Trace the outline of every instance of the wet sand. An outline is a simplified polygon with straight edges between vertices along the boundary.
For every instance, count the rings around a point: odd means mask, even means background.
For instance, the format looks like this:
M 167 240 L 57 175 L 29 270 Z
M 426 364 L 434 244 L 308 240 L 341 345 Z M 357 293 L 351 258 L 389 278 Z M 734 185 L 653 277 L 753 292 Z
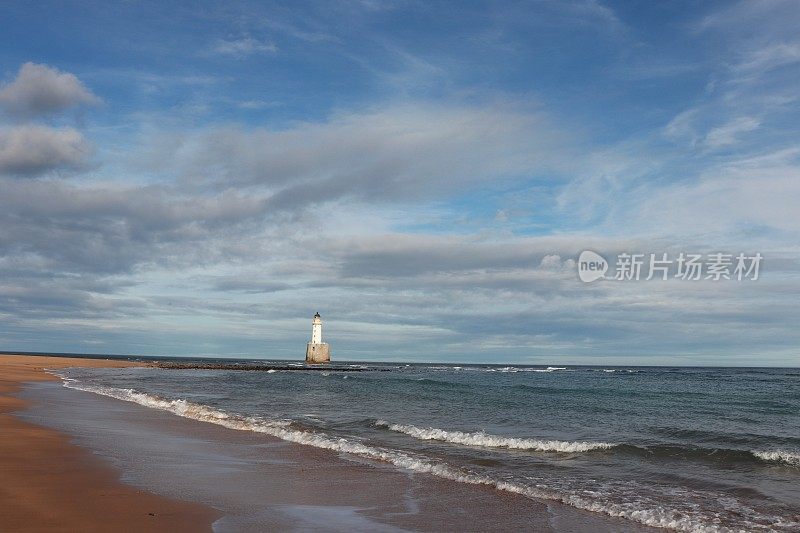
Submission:
M 132 366 L 128 362 L 103 360 L 0 355 L 0 530 L 17 532 L 46 531 L 208 531 L 219 513 L 208 507 L 155 495 L 119 482 L 121 472 L 83 448 L 73 445 L 68 435 L 24 422 L 12 414 L 25 408 L 27 403 L 15 396 L 24 382 L 58 380 L 42 369 L 73 366 L 109 367 Z
M 58 443 L 56 451 L 43 450 L 30 460 L 19 450 L 10 464 L 24 471 L 10 482 L 17 500 L 25 500 L 26 477 L 29 471 L 40 479 L 31 504 L 0 520 L 0 530 L 52 529 L 81 530 L 207 530 L 212 520 L 214 531 L 414 531 L 597 531 L 632 532 L 655 531 L 623 520 L 579 510 L 557 502 L 539 501 L 481 486 L 455 482 L 348 455 L 288 442 L 267 435 L 230 429 L 185 418 L 135 404 L 64 387 L 32 366 L 51 368 L 109 363 L 103 361 L 54 359 L 33 364 L 28 357 L 16 364 L 25 367 L 17 374 L 3 372 L 16 366 L 0 355 L 0 371 L 11 378 L 13 390 L 23 381 L 47 380 L 51 382 L 28 383 L 16 394 L 28 404 L 18 415 L 24 422 L 9 416 L 7 411 L 23 409 L 21 401 L 4 410 L 2 417 Z M 92 465 L 92 476 L 83 476 L 83 464 Z M 15 504 L 3 494 L 2 510 Z M 68 464 L 67 476 L 53 473 Z M 110 504 L 95 502 L 109 493 Z M 69 445 L 68 433 L 79 447 Z M 54 462 L 50 453 L 63 454 Z M 82 508 L 87 499 L 97 503 Z M 120 471 L 125 485 L 117 483 Z

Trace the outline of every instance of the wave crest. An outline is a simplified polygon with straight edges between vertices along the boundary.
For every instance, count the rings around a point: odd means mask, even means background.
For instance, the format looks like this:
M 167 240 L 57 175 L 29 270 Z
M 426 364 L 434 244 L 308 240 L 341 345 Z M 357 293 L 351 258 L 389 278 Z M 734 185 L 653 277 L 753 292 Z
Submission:
M 393 431 L 403 433 L 421 440 L 433 440 L 471 446 L 502 448 L 548 452 L 573 453 L 586 452 L 599 449 L 610 449 L 616 445 L 604 442 L 545 440 L 490 435 L 484 432 L 471 432 L 451 431 L 435 428 L 420 428 L 412 425 L 394 424 L 379 420 L 374 425 Z
M 758 458 L 765 461 L 782 463 L 797 467 L 800 467 L 800 453 L 780 450 L 776 450 L 772 451 L 752 451 L 751 453 Z

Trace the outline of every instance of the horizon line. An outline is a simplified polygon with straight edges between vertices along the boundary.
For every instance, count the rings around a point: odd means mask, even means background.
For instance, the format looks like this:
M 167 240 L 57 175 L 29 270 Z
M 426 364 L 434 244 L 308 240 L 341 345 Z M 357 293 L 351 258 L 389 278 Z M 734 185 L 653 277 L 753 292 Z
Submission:
M 576 367 L 629 367 L 652 368 L 684 368 L 755 369 L 795 369 L 800 370 L 800 366 L 768 366 L 724 365 L 710 365 L 698 364 L 694 365 L 624 364 L 586 364 L 564 363 L 520 363 L 506 362 L 494 363 L 439 361 L 375 361 L 342 360 L 332 363 L 382 364 L 397 364 L 426 365 L 437 364 L 451 366 L 522 366 L 526 367 L 558 365 Z M 295 359 L 279 358 L 267 358 L 197 355 L 198 356 L 164 355 L 114 354 L 98 353 L 16 351 L 0 350 L 0 355 L 67 357 L 95 359 L 103 358 L 114 359 L 223 359 L 247 361 L 263 360 L 270 361 L 292 361 Z M 303 357 L 298 357 L 298 362 L 304 362 Z

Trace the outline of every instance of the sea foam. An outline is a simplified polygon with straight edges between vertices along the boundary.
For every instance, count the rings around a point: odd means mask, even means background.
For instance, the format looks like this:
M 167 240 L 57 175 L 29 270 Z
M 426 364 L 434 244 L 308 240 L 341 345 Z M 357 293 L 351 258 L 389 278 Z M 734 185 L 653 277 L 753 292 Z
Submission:
M 762 460 L 770 462 L 784 463 L 793 466 L 800 467 L 800 453 L 780 450 L 775 450 L 771 451 L 751 451 L 752 454 Z
M 523 368 L 508 366 L 507 367 L 495 368 L 487 368 L 482 370 L 486 372 L 514 373 L 521 372 L 532 372 L 547 373 L 559 371 L 570 371 L 565 367 L 557 367 L 549 366 L 546 368 L 535 368 L 521 367 Z M 460 367 L 453 367 L 456 368 L 462 368 Z
M 548 373 L 558 371 L 565 371 L 568 369 L 565 367 L 554 367 L 550 366 L 544 369 L 531 369 L 528 371 L 539 372 Z
M 604 442 L 543 440 L 527 438 L 507 437 L 488 434 L 484 432 L 471 432 L 451 431 L 435 428 L 422 428 L 411 425 L 393 424 L 380 420 L 374 425 L 393 431 L 403 433 L 421 440 L 433 440 L 471 446 L 502 448 L 548 452 L 575 453 L 601 449 L 610 449 L 616 445 Z

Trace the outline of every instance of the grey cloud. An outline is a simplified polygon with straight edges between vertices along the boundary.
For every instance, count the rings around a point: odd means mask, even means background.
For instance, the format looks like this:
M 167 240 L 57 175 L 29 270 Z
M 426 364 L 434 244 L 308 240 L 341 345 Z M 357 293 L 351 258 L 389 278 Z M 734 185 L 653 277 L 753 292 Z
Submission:
M 344 277 L 408 277 L 434 273 L 450 273 L 482 270 L 492 272 L 519 270 L 558 274 L 566 272 L 573 275 L 571 259 L 577 256 L 582 249 L 576 241 L 567 237 L 542 238 L 498 236 L 498 238 L 448 235 L 442 236 L 393 234 L 370 237 L 330 240 L 325 245 L 336 258 Z M 610 249 L 613 241 L 586 238 L 583 244 L 602 249 Z
M 441 272 L 491 268 L 535 267 L 541 259 L 535 251 L 517 243 L 506 245 L 471 243 L 467 239 L 451 238 L 424 238 L 396 235 L 376 239 L 371 243 L 362 241 L 360 246 L 346 252 L 343 262 L 343 274 L 349 277 L 372 276 L 408 276 L 431 272 Z
M 191 135 L 169 135 L 154 139 L 152 149 L 142 158 L 148 162 L 149 170 L 175 173 L 194 186 L 229 187 L 262 187 L 276 194 L 271 206 L 276 209 L 292 209 L 339 198 L 350 198 L 369 201 L 403 201 L 462 191 L 477 184 L 507 180 L 523 175 L 527 177 L 564 168 L 568 159 L 560 146 L 565 135 L 550 124 L 543 114 L 529 108 L 499 104 L 485 108 L 464 106 L 451 108 L 406 105 L 362 112 L 336 115 L 326 122 L 295 124 L 284 130 L 219 128 Z
M 1 279 L 0 284 L 0 313 L 8 313 L 17 318 L 43 319 L 66 318 L 73 319 L 98 317 L 109 318 L 114 317 L 118 318 L 144 314 L 145 300 L 138 298 L 122 298 L 115 295 L 119 290 L 130 285 L 130 281 L 105 279 L 85 279 L 81 277 L 68 277 L 57 275 L 42 275 L 36 272 L 13 272 L 0 268 Z
M 22 65 L 15 79 L 0 88 L 0 105 L 8 114 L 18 117 L 34 117 L 56 113 L 78 105 L 99 103 L 100 99 L 81 83 L 76 76 L 45 65 L 37 64 L 28 62 Z
M 230 191 L 212 195 L 188 197 L 166 187 L 120 188 L 110 187 L 79 187 L 56 181 L 28 181 L 6 180 L 0 182 L 4 194 L 0 196 L 0 256 L 32 255 L 44 261 L 43 268 L 72 272 L 128 272 L 139 264 L 180 264 L 231 260 L 238 252 L 236 238 L 252 232 L 252 225 L 264 216 L 265 201 L 258 197 L 246 196 Z
M 268 293 L 286 290 L 291 288 L 290 284 L 279 282 L 263 280 L 244 279 L 238 276 L 220 279 L 213 283 L 214 289 L 222 291 L 229 291 L 251 293 L 255 294 L 262 293 Z
M 23 125 L 9 128 L 0 129 L 0 175 L 34 176 L 55 170 L 78 170 L 86 167 L 91 153 L 91 147 L 81 133 L 71 128 L 55 128 L 33 125 Z
M 760 284 L 617 283 L 583 284 L 569 268 L 570 248 L 612 249 L 612 245 L 568 236 L 557 239 L 508 237 L 502 243 L 451 236 L 405 236 L 394 243 L 395 236 L 330 240 L 331 235 L 285 235 L 273 243 L 276 254 L 223 258 L 220 275 L 182 273 L 158 254 L 180 254 L 193 268 L 200 256 L 254 231 L 257 226 L 238 226 L 225 223 L 187 243 L 158 232 L 138 250 L 160 264 L 142 263 L 134 278 L 145 283 L 153 278 L 156 285 L 135 287 L 145 307 L 133 301 L 112 309 L 101 291 L 114 291 L 117 276 L 98 286 L 71 282 L 69 277 L 60 278 L 53 287 L 65 286 L 74 292 L 51 291 L 55 301 L 48 300 L 46 288 L 19 300 L 30 320 L 61 322 L 74 304 L 82 317 L 101 320 L 104 312 L 114 316 L 104 323 L 113 326 L 103 339 L 150 322 L 139 317 L 164 317 L 164 323 L 151 326 L 162 335 L 175 324 L 205 323 L 212 318 L 220 323 L 219 330 L 200 332 L 204 339 L 255 339 L 288 355 L 294 353 L 292 346 L 306 337 L 307 316 L 319 309 L 328 319 L 329 337 L 342 357 L 362 354 L 374 358 L 378 346 L 382 357 L 427 358 L 426 348 L 435 348 L 435 358 L 462 360 L 464 355 L 482 354 L 484 360 L 516 355 L 577 357 L 600 353 L 620 357 L 632 354 L 708 353 L 711 348 L 733 353 L 780 348 L 798 335 L 793 332 L 797 298 L 767 278 Z M 254 341 L 247 353 L 274 354 Z M 444 254 L 427 259 L 437 247 L 453 254 Z M 170 279 L 166 290 L 162 283 L 165 268 Z M 168 350 L 163 343 L 147 350 Z M 17 262 L 15 269 L 24 272 L 25 264 Z M 19 287 L 25 284 L 16 279 L 9 284 Z M 397 269 L 392 265 L 399 260 L 405 265 Z M 410 268 L 415 259 L 421 266 Z

